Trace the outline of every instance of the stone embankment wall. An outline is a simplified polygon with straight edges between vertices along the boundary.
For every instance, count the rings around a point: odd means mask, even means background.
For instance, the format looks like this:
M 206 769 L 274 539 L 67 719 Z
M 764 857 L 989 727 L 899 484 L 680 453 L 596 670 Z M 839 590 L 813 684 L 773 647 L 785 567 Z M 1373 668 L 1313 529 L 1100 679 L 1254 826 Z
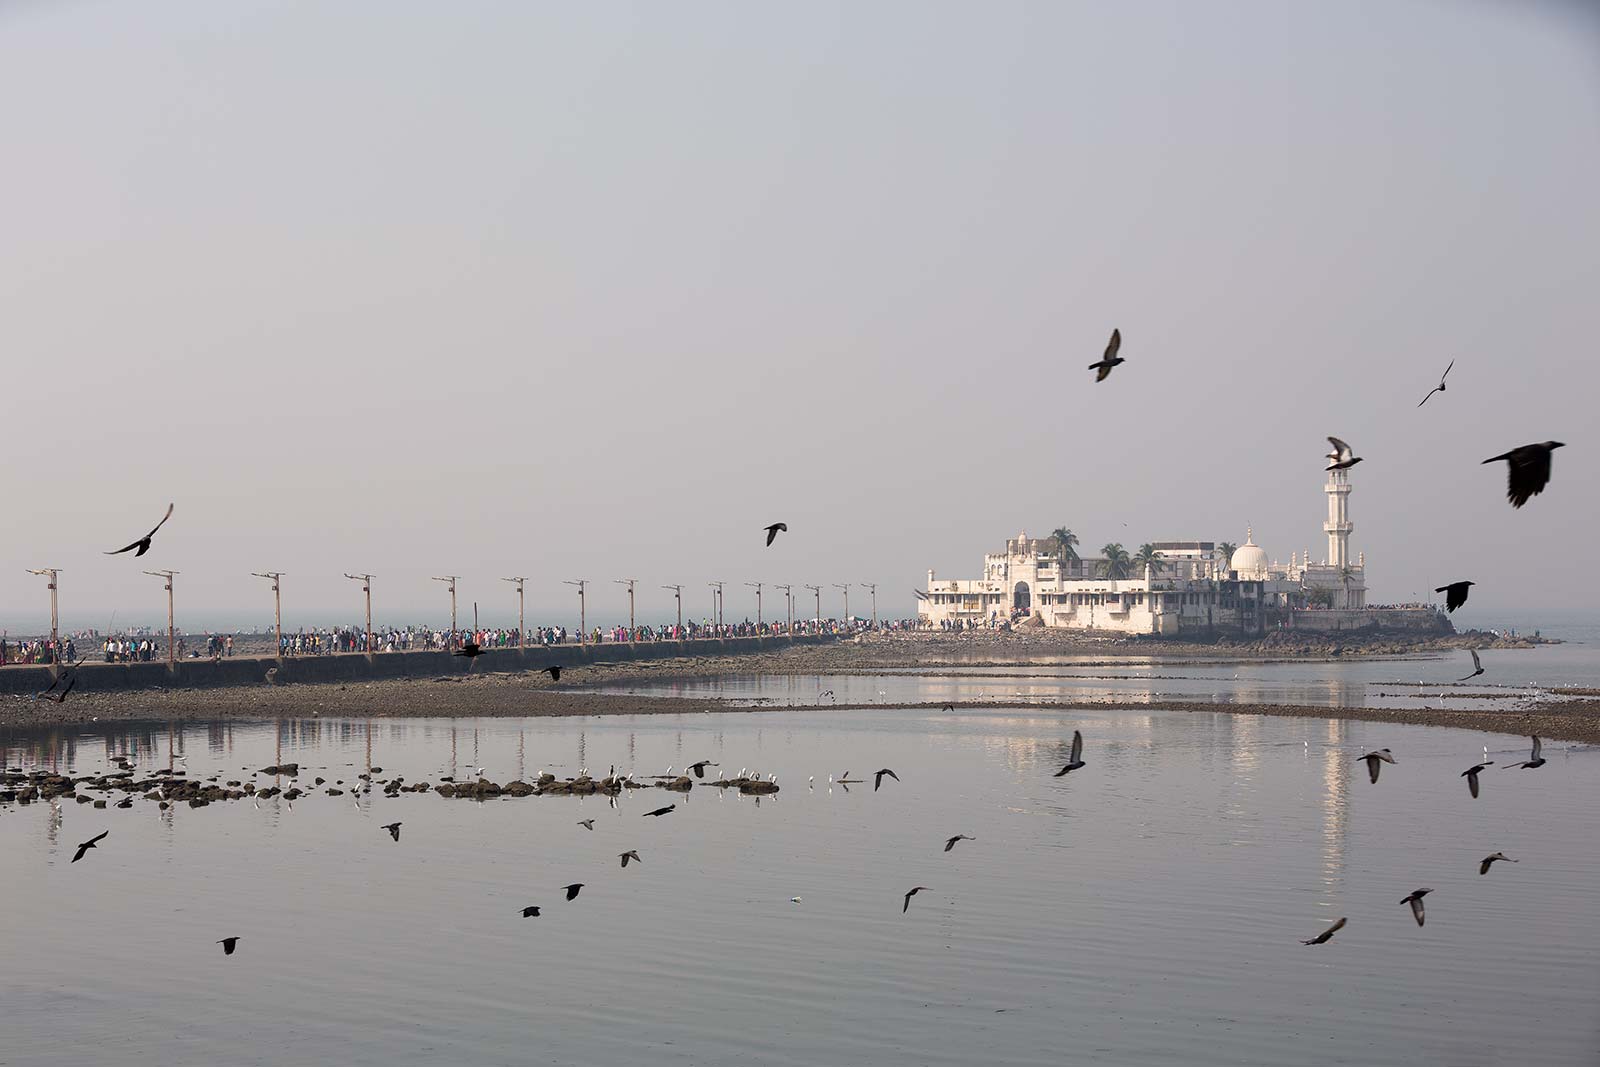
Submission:
M 81 690 L 103 692 L 166 688 L 211 688 L 265 684 L 268 671 L 276 667 L 275 684 L 341 682 L 461 674 L 469 661 L 440 650 L 365 654 L 359 653 L 285 658 L 245 657 L 182 660 L 170 670 L 165 661 L 110 664 L 90 660 L 82 664 Z M 621 662 L 733 655 L 832 642 L 833 635 L 785 636 L 629 643 L 575 644 L 489 650 L 475 660 L 474 672 L 503 672 Z M 49 666 L 10 666 L 0 669 L 0 694 L 31 694 L 47 688 L 55 674 Z
M 1358 609 L 1334 609 L 1299 611 L 1277 614 L 1269 612 L 1266 619 L 1268 632 L 1277 629 L 1321 633 L 1362 631 L 1375 631 L 1418 634 L 1449 634 L 1455 631 L 1447 615 L 1425 608 Z

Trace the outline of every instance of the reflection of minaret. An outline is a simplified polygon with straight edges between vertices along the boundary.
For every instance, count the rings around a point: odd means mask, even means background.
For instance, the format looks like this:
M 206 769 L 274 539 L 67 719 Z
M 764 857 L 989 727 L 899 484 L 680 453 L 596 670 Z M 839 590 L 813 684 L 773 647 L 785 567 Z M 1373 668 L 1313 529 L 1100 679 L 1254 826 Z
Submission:
M 1323 752 L 1322 799 L 1323 814 L 1322 847 L 1324 884 L 1331 886 L 1342 881 L 1345 863 L 1345 846 L 1350 827 L 1349 791 L 1354 763 L 1344 746 L 1349 734 L 1348 725 L 1338 720 L 1327 720 L 1326 747 Z
M 1328 497 L 1328 521 L 1323 525 L 1328 537 L 1328 565 L 1336 568 L 1348 566 L 1348 539 L 1354 525 L 1348 520 L 1347 500 L 1351 489 L 1347 470 L 1328 471 L 1329 478 L 1324 490 Z

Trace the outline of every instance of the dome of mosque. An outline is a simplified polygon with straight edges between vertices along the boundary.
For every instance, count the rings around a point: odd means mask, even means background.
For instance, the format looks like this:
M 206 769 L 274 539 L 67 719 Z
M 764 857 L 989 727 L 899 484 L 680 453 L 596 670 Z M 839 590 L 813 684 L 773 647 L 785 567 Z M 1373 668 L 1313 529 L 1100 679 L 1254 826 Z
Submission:
M 1247 541 L 1237 549 L 1232 556 L 1229 567 L 1243 578 L 1249 578 L 1266 575 L 1268 560 L 1265 550 L 1253 543 L 1253 530 L 1247 528 Z

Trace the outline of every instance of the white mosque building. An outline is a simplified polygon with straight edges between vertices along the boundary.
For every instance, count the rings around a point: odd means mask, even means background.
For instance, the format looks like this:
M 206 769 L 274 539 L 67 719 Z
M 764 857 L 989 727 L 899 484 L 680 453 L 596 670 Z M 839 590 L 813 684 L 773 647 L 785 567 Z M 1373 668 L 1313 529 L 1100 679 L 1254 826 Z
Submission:
M 933 626 L 987 624 L 1010 619 L 1051 627 L 1153 635 L 1237 633 L 1258 635 L 1269 629 L 1345 630 L 1358 629 L 1449 629 L 1448 620 L 1430 608 L 1368 609 L 1364 553 L 1350 558 L 1348 500 L 1351 489 L 1348 471 L 1330 471 L 1324 489 L 1328 504 L 1326 557 L 1314 562 L 1309 550 L 1292 552 L 1287 564 L 1272 560 L 1247 526 L 1245 541 L 1225 559 L 1214 541 L 1173 541 L 1153 543 L 1160 557 L 1147 565 L 1134 560 L 1120 578 L 1105 558 L 1075 558 L 1052 538 L 1034 539 L 1024 533 L 1006 542 L 1005 552 L 985 555 L 983 577 L 976 579 L 940 579 L 929 569 L 926 589 L 919 592 L 919 616 Z

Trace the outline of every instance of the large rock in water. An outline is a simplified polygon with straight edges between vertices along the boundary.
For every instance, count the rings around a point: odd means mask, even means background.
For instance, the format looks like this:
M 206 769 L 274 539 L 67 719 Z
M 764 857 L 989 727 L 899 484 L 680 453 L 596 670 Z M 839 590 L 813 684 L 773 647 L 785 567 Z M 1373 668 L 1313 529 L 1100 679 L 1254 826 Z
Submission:
M 683 792 L 688 792 L 694 787 L 694 783 L 692 779 L 685 775 L 681 775 L 670 781 L 659 782 L 658 785 L 662 788 L 669 790 Z
M 774 782 L 759 780 L 749 780 L 740 782 L 739 789 L 742 794 L 765 794 L 776 793 L 780 787 Z
M 278 775 L 284 775 L 293 776 L 298 775 L 299 769 L 298 763 L 287 763 L 289 764 L 276 765 L 263 768 L 260 773 L 277 776 Z

